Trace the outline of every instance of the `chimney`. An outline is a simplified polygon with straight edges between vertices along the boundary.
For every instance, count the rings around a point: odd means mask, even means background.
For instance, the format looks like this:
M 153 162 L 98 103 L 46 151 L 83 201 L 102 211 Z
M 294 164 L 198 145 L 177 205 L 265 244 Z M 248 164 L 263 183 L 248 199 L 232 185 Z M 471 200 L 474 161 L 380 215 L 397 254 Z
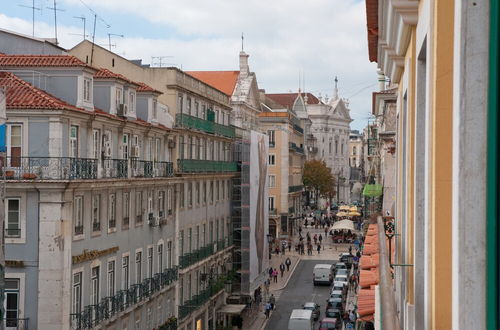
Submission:
M 249 71 L 248 60 L 249 55 L 248 55 L 243 51 L 241 51 L 239 56 L 239 60 L 240 76 L 242 77 L 246 77 L 249 75 Z

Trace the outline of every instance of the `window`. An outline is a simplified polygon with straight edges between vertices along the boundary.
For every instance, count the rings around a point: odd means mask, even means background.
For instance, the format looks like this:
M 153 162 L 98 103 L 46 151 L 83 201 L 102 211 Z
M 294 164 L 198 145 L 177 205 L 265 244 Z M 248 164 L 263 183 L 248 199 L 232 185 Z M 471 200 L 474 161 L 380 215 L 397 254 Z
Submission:
M 136 284 L 140 284 L 142 281 L 142 251 L 137 251 L 135 257 L 136 266 L 135 271 L 136 280 L 135 282 Z
M 180 248 L 179 254 L 180 256 L 184 255 L 184 230 L 181 230 L 179 234 L 179 250 Z
M 198 101 L 195 101 L 194 104 L 194 116 L 199 117 L 199 105 Z
M 157 249 L 157 260 L 158 258 L 157 265 L 157 272 L 160 273 L 163 271 L 163 244 L 158 244 Z
M 135 93 L 133 92 L 129 92 L 129 113 L 134 114 L 135 112 L 135 104 L 136 106 L 135 99 Z
M 221 197 L 223 200 L 226 196 L 226 191 L 225 193 L 226 187 L 226 183 L 223 181 L 221 181 L 222 192 L 221 193 Z
M 74 158 L 78 157 L 78 126 L 72 125 L 70 127 L 70 136 L 69 134 L 70 144 L 69 157 L 74 157 Z
M 108 297 L 110 297 L 114 296 L 115 292 L 115 260 L 111 260 L 109 261 L 108 262 L 107 282 L 108 293 Z
M 354 155 L 356 155 L 357 150 L 356 146 L 353 146 L 352 153 Z
M 188 97 L 186 99 L 186 113 L 190 115 L 192 115 L 191 110 L 191 99 L 192 98 Z
M 74 202 L 74 233 L 75 235 L 79 235 L 83 234 L 83 196 L 76 196 Z
M 197 225 L 195 233 L 195 241 L 194 239 L 195 245 L 195 249 L 199 249 L 200 247 L 200 227 L 201 226 Z
M 269 175 L 268 178 L 269 182 L 268 186 L 271 187 L 275 187 L 276 185 L 276 176 L 274 175 Z
M 183 113 L 183 94 L 179 93 L 178 96 L 178 113 Z
M 207 199 L 207 186 L 205 180 L 202 185 L 203 185 L 202 198 L 204 204 L 206 203 Z
M 331 155 L 332 151 L 332 142 L 330 139 L 329 146 L 329 152 Z
M 6 203 L 7 208 L 6 211 L 7 215 L 6 216 L 7 220 L 6 233 L 6 237 L 17 238 L 21 238 L 20 215 L 20 198 L 7 198 Z
M 226 196 L 228 200 L 230 197 L 230 182 L 228 179 L 226 182 L 227 189 L 226 190 L 227 196 Z
M 173 198 L 172 189 L 170 186 L 167 190 L 167 210 L 169 215 L 171 215 L 173 213 L 172 210 L 172 200 Z
M 78 272 L 78 273 L 73 274 L 72 298 L 72 313 L 80 313 L 82 308 L 82 272 Z M 6 281 L 8 281 L 7 278 Z
M 220 196 L 219 195 L 219 188 L 218 190 L 219 185 L 219 181 L 214 181 L 214 197 L 215 201 L 218 201 Z
M 143 219 L 142 212 L 143 214 L 143 202 L 142 193 L 141 191 L 137 191 L 136 194 L 136 222 L 137 224 L 142 223 Z
M 130 154 L 129 151 L 129 134 L 123 134 L 122 145 L 122 159 L 128 159 Z
M 101 230 L 100 225 L 100 196 L 99 194 L 95 194 L 92 198 L 92 225 L 93 231 L 99 231 Z
M 161 146 L 161 140 L 158 138 L 156 138 L 155 141 L 155 149 L 153 161 L 156 162 L 158 162 L 160 160 Z
M 108 225 L 109 229 L 116 228 L 116 195 L 114 194 L 110 194 L 109 197 L 109 214 Z
M 152 161 L 153 159 L 153 140 L 154 139 L 150 138 L 148 140 L 148 160 Z
M 213 243 L 213 223 L 212 220 L 209 224 L 209 243 Z
M 123 195 L 123 226 L 128 228 L 129 224 L 130 210 L 130 193 L 128 192 L 124 192 Z
M 100 154 L 99 156 L 100 149 L 99 147 L 100 135 L 100 130 L 96 129 L 94 129 L 93 132 L 93 142 L 92 140 L 93 146 L 93 153 L 92 155 L 94 159 L 99 159 Z
M 20 279 L 10 279 L 6 278 L 5 281 L 5 320 L 6 318 L 5 325 L 6 329 L 10 329 L 12 328 L 17 329 L 19 325 L 18 323 L 19 315 L 20 288 Z
M 122 99 L 122 89 L 117 87 L 116 89 L 115 100 L 116 109 L 118 109 L 120 105 L 121 104 L 123 103 Z
M 180 135 L 182 136 L 179 136 L 179 146 L 178 151 L 179 155 L 179 159 L 184 159 L 184 136 Z
M 184 197 L 185 199 L 184 193 L 185 195 L 184 183 L 180 183 L 179 188 L 180 186 L 179 193 L 179 203 L 181 208 L 185 207 L 184 206 Z
M 162 218 L 165 216 L 165 191 L 159 191 L 158 196 L 158 215 L 161 219 Z
M 275 208 L 275 197 L 269 196 L 271 197 L 268 197 L 269 210 L 274 210 Z
M 173 263 L 172 254 L 172 242 L 170 241 L 168 242 L 167 243 L 167 260 L 166 258 L 167 263 L 166 264 L 168 268 L 172 268 L 172 261 Z
M 147 276 L 148 278 L 152 278 L 153 274 L 153 247 L 148 247 L 147 254 Z
M 91 268 L 91 291 L 90 302 L 92 305 L 96 305 L 99 303 L 100 297 L 100 282 L 99 284 L 100 267 L 98 266 Z
M 269 154 L 268 159 L 269 159 L 268 164 L 271 165 L 275 165 L 275 155 L 273 154 Z
M 155 99 L 153 99 L 152 108 L 152 119 L 157 119 L 157 100 Z
M 213 203 L 214 196 L 213 192 L 214 192 L 213 188 L 214 184 L 213 186 L 213 181 L 210 181 L 209 195 L 209 199 L 210 203 Z
M 11 124 L 13 125 L 7 125 L 7 157 L 11 157 L 9 165 L 11 166 L 18 167 L 21 165 L 22 147 L 22 125 L 17 125 Z
M 201 117 L 202 119 L 206 119 L 206 106 L 204 103 L 202 106 L 201 113 Z
M 190 181 L 187 185 L 187 203 L 188 207 L 191 207 L 192 205 L 192 184 Z
M 338 140 L 335 140 L 335 154 L 338 154 Z
M 200 204 L 200 193 L 201 195 L 200 188 L 200 182 L 196 182 L 196 188 L 195 186 L 196 194 L 196 203 L 199 204 Z
M 88 78 L 84 78 L 84 82 L 83 87 L 84 87 L 83 92 L 83 97 L 84 101 L 89 102 L 91 102 L 92 90 L 92 80 Z
M 342 140 L 341 145 L 341 155 L 345 154 L 344 153 L 344 140 Z
M 192 251 L 192 238 L 193 240 L 192 233 L 192 228 L 189 228 L 188 231 L 188 251 L 186 252 L 191 253 Z
M 188 136 L 187 140 L 187 144 L 186 159 L 191 159 L 192 157 L 192 137 L 190 136 Z
M 269 138 L 269 145 L 270 147 L 274 147 L 275 145 L 275 131 L 273 130 L 269 130 L 267 131 Z
M 128 255 L 122 257 L 122 289 L 124 290 L 128 290 L 129 286 L 129 257 Z

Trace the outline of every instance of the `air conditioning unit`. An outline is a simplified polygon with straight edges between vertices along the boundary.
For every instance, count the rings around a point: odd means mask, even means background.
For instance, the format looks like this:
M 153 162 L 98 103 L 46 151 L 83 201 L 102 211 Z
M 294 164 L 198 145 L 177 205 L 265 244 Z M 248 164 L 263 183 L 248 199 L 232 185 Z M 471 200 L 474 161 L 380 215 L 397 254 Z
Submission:
M 128 106 L 125 104 L 119 104 L 118 108 L 117 109 L 117 115 L 121 117 L 127 117 L 128 113 Z
M 138 145 L 134 145 L 133 147 L 132 145 L 131 156 L 133 158 L 139 158 L 140 156 L 139 157 L 140 151 L 140 147 Z
M 170 139 L 169 141 L 168 139 L 168 148 L 172 149 L 175 148 L 176 144 L 175 140 L 174 139 Z
M 109 141 L 105 142 L 104 148 L 103 152 L 104 150 L 104 156 L 107 157 L 111 157 L 112 155 L 112 150 L 111 145 Z

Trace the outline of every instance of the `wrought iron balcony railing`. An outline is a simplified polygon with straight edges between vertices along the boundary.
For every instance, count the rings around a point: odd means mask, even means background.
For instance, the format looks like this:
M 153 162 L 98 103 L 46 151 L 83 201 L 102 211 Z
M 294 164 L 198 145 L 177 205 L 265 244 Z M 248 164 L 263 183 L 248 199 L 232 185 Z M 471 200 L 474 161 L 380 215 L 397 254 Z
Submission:
M 103 169 L 102 176 L 105 178 L 127 178 L 128 176 L 128 160 L 126 159 L 104 159 L 103 162 Z
M 1 159 L 2 176 L 9 180 L 65 180 L 88 179 L 97 179 L 97 161 L 94 159 L 79 158 L 61 157 L 6 157 Z
M 296 185 L 294 186 L 289 186 L 289 193 L 293 193 L 298 192 L 303 190 L 303 185 Z
M 178 159 L 178 171 L 186 173 L 221 172 L 233 172 L 237 171 L 237 162 L 216 161 L 206 160 L 182 159 Z
M 29 318 L 12 318 L 6 317 L 3 321 L 3 329 L 7 329 L 11 330 L 15 329 L 16 330 L 28 330 L 28 324 Z
M 147 161 L 135 159 L 132 159 L 131 162 L 132 173 L 132 177 L 153 177 L 153 162 L 151 161 Z
M 91 305 L 86 306 L 81 312 L 70 314 L 71 329 L 76 330 L 92 329 L 101 323 L 116 316 L 127 309 L 147 299 L 157 292 L 158 292 L 178 279 L 178 271 L 176 267 L 170 269 L 166 269 L 161 273 L 154 274 L 154 277 L 146 279 L 139 284 L 134 285 L 127 289 L 118 291 L 114 296 L 103 298 L 99 304 Z
M 301 147 L 297 146 L 294 142 L 290 142 L 289 145 L 289 149 L 290 149 L 298 153 L 304 154 L 304 149 Z
M 207 120 L 181 113 L 176 114 L 176 119 L 175 123 L 176 127 L 189 128 L 195 129 L 204 132 L 223 136 L 231 138 L 235 138 L 235 131 L 234 127 L 219 124 L 212 121 Z
M 224 249 L 232 245 L 233 241 L 232 236 L 228 236 L 228 237 L 209 243 L 205 246 L 200 248 L 184 254 L 179 257 L 179 265 L 180 269 L 186 268 L 198 262 L 211 256 L 215 253 Z
M 303 128 L 296 124 L 293 124 L 293 129 L 298 132 L 302 134 L 304 133 Z

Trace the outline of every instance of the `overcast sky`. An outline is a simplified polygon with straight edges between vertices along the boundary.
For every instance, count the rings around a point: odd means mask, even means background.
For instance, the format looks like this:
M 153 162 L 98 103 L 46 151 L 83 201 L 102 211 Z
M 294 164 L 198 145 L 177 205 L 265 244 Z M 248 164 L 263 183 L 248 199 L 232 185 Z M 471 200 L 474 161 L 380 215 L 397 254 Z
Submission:
M 338 75 L 340 96 L 349 99 L 352 119 L 351 128 L 360 130 L 366 125 L 371 109 L 371 93 L 377 89 L 376 65 L 368 61 L 364 0 L 127 0 L 58 0 L 56 6 L 63 11 L 57 11 L 58 39 L 62 47 L 70 48 L 83 39 L 83 20 L 75 17 L 85 17 L 87 39 L 93 38 L 94 12 L 97 16 L 95 32 L 95 42 L 108 48 L 108 33 L 123 35 L 125 37 L 111 36 L 112 50 L 129 59 L 143 59 L 143 63 L 151 63 L 153 56 L 167 56 L 162 61 L 186 70 L 237 70 L 242 32 L 244 36 L 244 50 L 250 55 L 249 62 L 251 70 L 256 73 L 259 87 L 271 93 L 297 91 L 299 87 L 299 75 L 303 77 L 301 85 L 305 85 L 305 90 L 319 96 L 331 96 L 334 88 L 334 77 Z M 0 12 L 0 27 L 29 35 L 32 33 L 32 8 L 32 0 L 3 0 Z M 35 0 L 35 33 L 37 37 L 54 37 L 54 11 L 48 8 L 54 6 L 54 0 Z

